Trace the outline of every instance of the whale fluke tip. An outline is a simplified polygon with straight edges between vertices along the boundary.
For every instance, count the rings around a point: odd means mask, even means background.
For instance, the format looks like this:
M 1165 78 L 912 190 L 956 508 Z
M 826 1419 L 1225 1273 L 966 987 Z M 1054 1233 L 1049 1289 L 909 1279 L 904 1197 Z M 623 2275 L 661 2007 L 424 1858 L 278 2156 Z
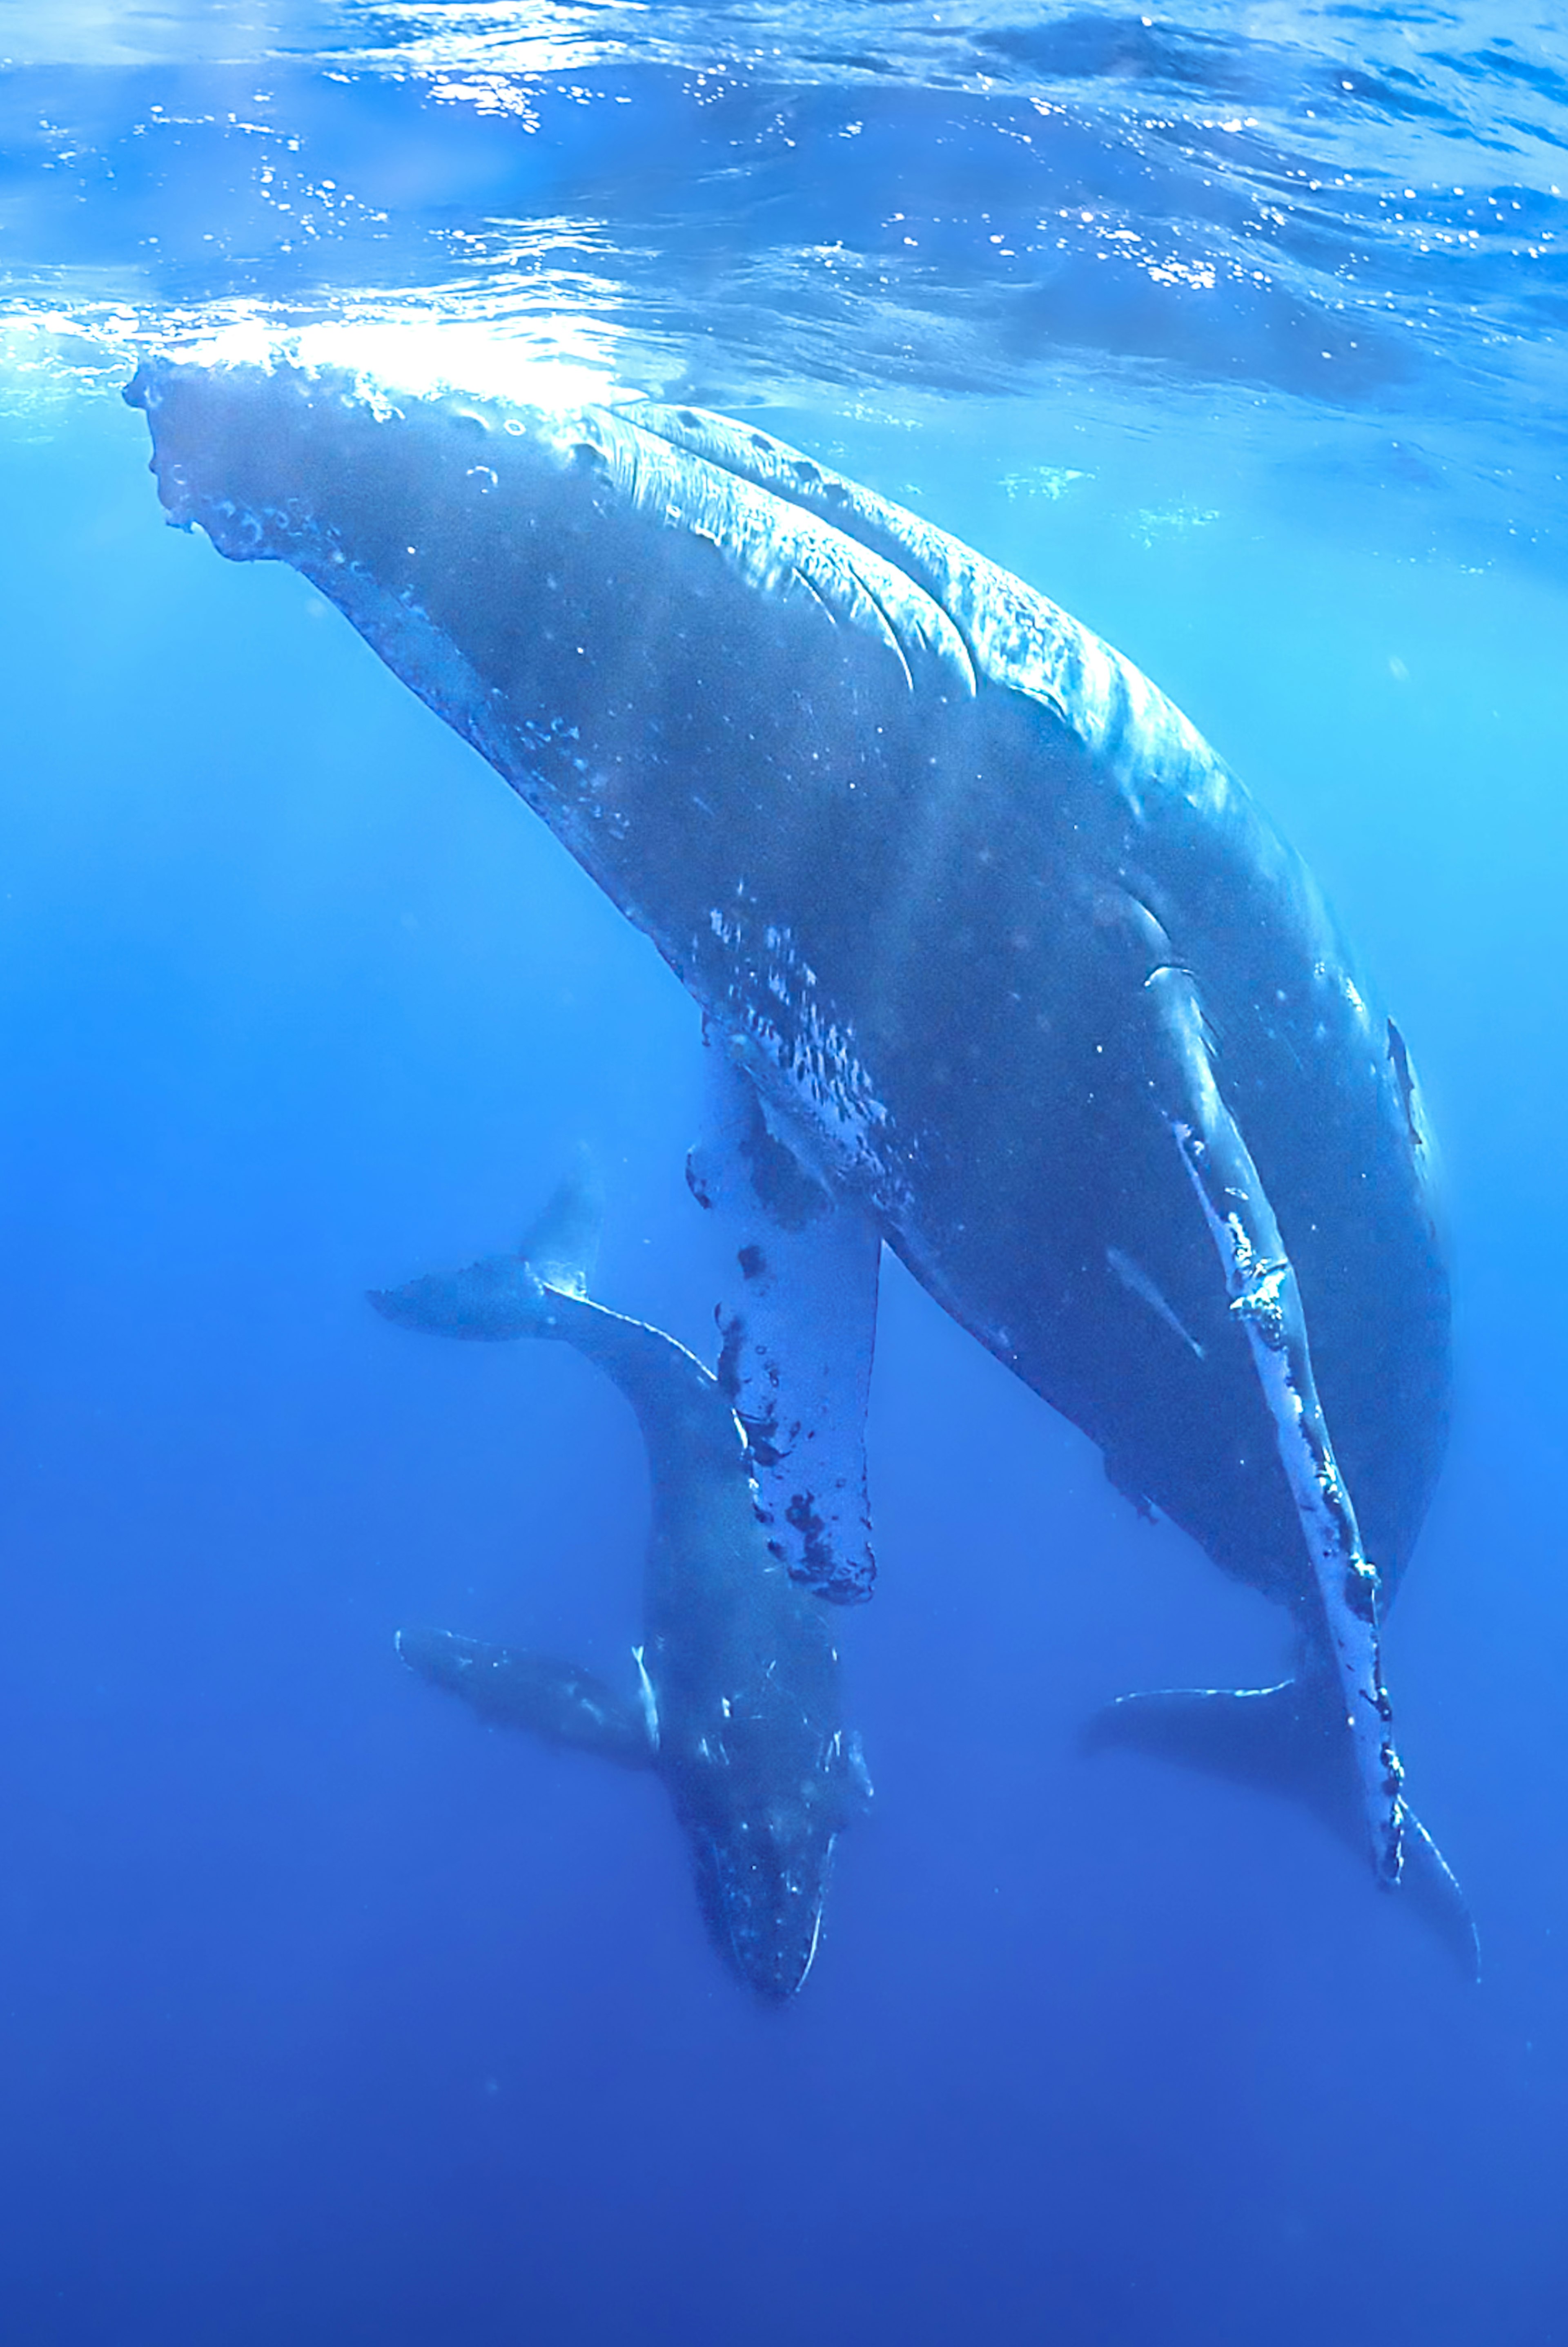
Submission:
M 517 1252 L 544 1286 L 582 1299 L 590 1294 L 596 1267 L 604 1213 L 604 1184 L 596 1158 L 585 1143 L 576 1148 L 571 1167 L 523 1238 Z

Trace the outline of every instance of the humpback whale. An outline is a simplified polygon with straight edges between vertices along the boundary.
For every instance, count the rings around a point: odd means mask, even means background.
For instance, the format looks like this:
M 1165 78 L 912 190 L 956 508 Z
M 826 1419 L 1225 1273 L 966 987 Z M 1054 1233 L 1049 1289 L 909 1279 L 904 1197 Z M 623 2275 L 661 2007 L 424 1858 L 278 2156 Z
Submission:
M 451 1276 L 428 1276 L 370 1299 L 387 1318 L 420 1330 L 477 1340 L 547 1339 L 567 1344 L 606 1373 L 634 1409 L 647 1452 L 652 1497 L 636 1700 L 629 1703 L 588 1673 L 549 1656 L 429 1629 L 399 1632 L 398 1652 L 419 1676 L 462 1696 L 483 1718 L 658 1774 L 690 1848 L 700 1906 L 713 1942 L 734 1973 L 766 2002 L 784 2003 L 803 1986 L 818 1952 L 835 1840 L 871 1794 L 858 1739 L 840 1724 L 839 1661 L 828 1610 L 770 1551 L 758 1508 L 745 1432 L 714 1376 L 671 1337 L 591 1301 L 586 1291 L 597 1239 L 592 1189 L 580 1174 L 565 1183 L 518 1254 L 484 1259 Z
M 654 944 L 703 1010 L 715 1108 L 691 1184 L 730 1236 L 723 1376 L 752 1444 L 777 1553 L 830 1596 L 865 1595 L 871 1572 L 861 1432 L 882 1243 L 957 1320 L 1097 1444 L 1115 1486 L 1189 1532 L 1218 1566 L 1281 1603 L 1295 1626 L 1298 1665 L 1277 1702 L 1247 1689 L 1131 1698 L 1102 1722 L 1099 1739 L 1143 1745 L 1301 1793 L 1343 1821 L 1384 1885 L 1406 1884 L 1470 1962 L 1474 1942 L 1458 1890 L 1409 1805 L 1381 1662 L 1381 1627 L 1415 1543 L 1444 1448 L 1450 1377 L 1449 1288 L 1433 1196 L 1431 1143 L 1410 1052 L 1345 944 L 1311 876 L 1221 758 L 1137 669 L 1042 594 L 932 526 L 743 423 L 650 403 L 561 411 L 444 394 L 415 395 L 287 361 L 229 366 L 162 357 L 142 366 L 126 395 L 147 413 L 163 507 L 232 559 L 290 562 L 338 606 L 393 671 L 482 753 Z

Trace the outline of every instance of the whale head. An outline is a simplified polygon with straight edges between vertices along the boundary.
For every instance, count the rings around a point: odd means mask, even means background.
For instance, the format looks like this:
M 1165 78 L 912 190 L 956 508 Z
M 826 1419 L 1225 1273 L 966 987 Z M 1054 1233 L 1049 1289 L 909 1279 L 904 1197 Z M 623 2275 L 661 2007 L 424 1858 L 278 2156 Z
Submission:
M 837 1840 L 844 1825 L 869 1804 L 871 1792 L 857 1739 L 834 1735 L 816 1767 L 786 1790 L 759 1800 L 743 1798 L 748 1772 L 720 1766 L 709 1786 L 712 1798 L 680 1804 L 692 1854 L 699 1905 L 712 1942 L 729 1970 L 764 2003 L 780 2006 L 803 1988 L 818 1953 Z
M 699 1901 L 711 1939 L 730 1971 L 766 2004 L 785 2004 L 802 1988 L 816 1959 L 837 1831 L 815 1835 L 801 1829 L 803 1821 L 792 1819 L 785 1823 L 738 1821 L 733 1831 L 693 1836 L 695 1873 Z

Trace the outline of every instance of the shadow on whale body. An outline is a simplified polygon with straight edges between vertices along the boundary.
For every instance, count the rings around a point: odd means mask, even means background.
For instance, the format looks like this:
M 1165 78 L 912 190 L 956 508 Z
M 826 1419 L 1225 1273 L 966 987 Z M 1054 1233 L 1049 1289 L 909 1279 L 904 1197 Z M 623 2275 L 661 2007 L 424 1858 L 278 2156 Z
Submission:
M 721 1367 L 771 1522 L 768 1550 L 805 1583 L 848 1601 L 871 1587 L 863 1424 L 883 1244 L 955 1320 L 1098 1447 L 1115 1488 L 1193 1537 L 1217 1566 L 1288 1609 L 1315 1696 L 1187 1712 L 1153 1696 L 1118 1715 L 1118 1735 L 1166 1751 L 1201 1740 L 1278 1785 L 1271 1720 L 1301 1703 L 1344 1762 L 1325 1762 L 1330 1808 L 1348 1770 L 1361 1850 L 1381 1884 L 1459 1900 L 1409 1808 L 1383 1669 L 1383 1626 L 1420 1533 L 1447 1440 L 1451 1300 L 1429 1133 L 1412 1059 L 1305 867 L 1225 762 L 1149 679 L 1045 596 L 933 526 L 748 425 L 680 406 L 543 408 L 444 393 L 406 394 L 323 368 L 151 358 L 126 393 L 147 414 L 163 507 L 233 560 L 288 562 L 514 787 L 661 954 L 704 1013 L 716 1098 L 689 1177 L 727 1257 Z
M 713 1943 L 734 1974 L 766 2003 L 784 2004 L 802 1987 L 816 1961 L 837 1836 L 871 1798 L 858 1739 L 840 1724 L 839 1658 L 822 1600 L 796 1583 L 772 1552 L 756 1502 L 745 1434 L 715 1378 L 662 1331 L 607 1311 L 586 1296 L 597 1216 L 585 1176 L 565 1183 L 521 1251 L 371 1296 L 383 1317 L 417 1330 L 473 1340 L 550 1339 L 569 1345 L 606 1371 L 634 1409 L 647 1449 L 652 1500 L 636 1697 L 628 1700 L 574 1664 L 427 1627 L 399 1632 L 398 1653 L 419 1676 L 462 1697 L 480 1718 L 659 1776 L 690 1849 L 697 1899 Z

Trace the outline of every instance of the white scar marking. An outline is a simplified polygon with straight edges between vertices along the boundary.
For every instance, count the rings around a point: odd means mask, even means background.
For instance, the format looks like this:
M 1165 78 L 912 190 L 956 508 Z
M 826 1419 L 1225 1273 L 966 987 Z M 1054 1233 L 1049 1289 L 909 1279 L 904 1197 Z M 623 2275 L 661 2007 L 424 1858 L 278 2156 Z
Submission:
M 657 1756 L 660 1744 L 659 1717 L 657 1695 L 646 1666 L 644 1647 L 639 1645 L 632 1649 L 639 1676 L 639 1692 L 644 1717 L 652 1750 Z

